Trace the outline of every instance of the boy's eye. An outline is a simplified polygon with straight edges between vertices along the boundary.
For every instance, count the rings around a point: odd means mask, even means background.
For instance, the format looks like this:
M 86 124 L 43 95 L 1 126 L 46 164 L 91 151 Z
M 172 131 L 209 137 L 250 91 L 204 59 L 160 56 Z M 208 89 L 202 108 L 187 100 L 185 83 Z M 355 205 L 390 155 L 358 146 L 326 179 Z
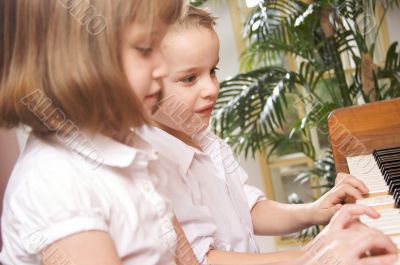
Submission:
M 135 47 L 136 51 L 137 50 L 145 56 L 150 54 L 152 52 L 152 48 L 148 47 Z
M 218 67 L 214 67 L 211 71 L 211 74 L 213 75 L 217 74 L 215 73 L 220 69 Z
M 182 82 L 188 84 L 194 82 L 196 80 L 196 76 L 195 75 L 191 75 L 191 76 L 186 77 L 181 80 Z

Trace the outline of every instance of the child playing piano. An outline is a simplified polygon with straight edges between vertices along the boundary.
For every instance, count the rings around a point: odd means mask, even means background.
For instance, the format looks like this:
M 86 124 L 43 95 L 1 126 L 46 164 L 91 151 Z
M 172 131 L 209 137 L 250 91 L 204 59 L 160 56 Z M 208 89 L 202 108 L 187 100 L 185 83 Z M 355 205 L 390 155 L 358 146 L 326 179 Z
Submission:
M 144 127 L 140 133 L 171 164 L 178 163 L 180 176 L 169 180 L 165 194 L 173 203 L 173 208 L 198 259 L 201 263 L 220 264 L 259 264 L 289 258 L 286 256 L 257 254 L 257 247 L 253 235 L 281 235 L 295 232 L 314 224 L 327 224 L 335 213 L 341 208 L 343 200 L 349 195 L 358 199 L 368 192 L 364 184 L 349 175 L 339 174 L 334 188 L 314 203 L 297 205 L 284 204 L 268 200 L 260 190 L 247 184 L 247 175 L 236 162 L 230 149 L 223 141 L 207 130 L 209 119 L 218 95 L 219 85 L 215 72 L 219 61 L 219 40 L 214 28 L 215 20 L 207 11 L 191 7 L 185 17 L 172 26 L 162 43 L 162 47 L 170 72 L 163 80 L 165 87 L 162 103 L 153 117 L 159 128 Z

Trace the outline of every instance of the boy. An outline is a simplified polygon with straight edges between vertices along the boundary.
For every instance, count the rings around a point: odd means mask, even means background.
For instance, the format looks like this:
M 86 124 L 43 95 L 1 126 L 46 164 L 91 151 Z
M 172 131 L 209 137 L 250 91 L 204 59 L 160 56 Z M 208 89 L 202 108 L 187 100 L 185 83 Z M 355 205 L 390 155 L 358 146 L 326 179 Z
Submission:
M 254 238 L 254 233 L 261 235 L 277 235 L 295 232 L 314 224 L 327 224 L 331 218 L 342 206 L 342 202 L 347 195 L 358 198 L 368 191 L 364 184 L 349 175 L 339 174 L 334 188 L 313 204 L 289 205 L 267 200 L 259 189 L 246 184 L 248 176 L 240 167 L 228 146 L 219 138 L 207 130 L 210 117 L 218 95 L 219 83 L 215 74 L 219 58 L 219 39 L 214 29 L 215 19 L 206 11 L 191 7 L 185 17 L 172 27 L 163 41 L 162 47 L 169 69 L 169 75 L 163 79 L 164 87 L 164 98 L 153 118 L 158 128 L 143 128 L 141 134 L 171 165 L 178 164 L 180 177 L 170 177 L 165 194 L 172 202 L 174 210 L 196 255 L 200 262 L 212 264 L 263 264 L 267 262 L 280 261 L 301 255 L 301 252 L 292 252 L 293 256 L 286 254 L 259 254 Z

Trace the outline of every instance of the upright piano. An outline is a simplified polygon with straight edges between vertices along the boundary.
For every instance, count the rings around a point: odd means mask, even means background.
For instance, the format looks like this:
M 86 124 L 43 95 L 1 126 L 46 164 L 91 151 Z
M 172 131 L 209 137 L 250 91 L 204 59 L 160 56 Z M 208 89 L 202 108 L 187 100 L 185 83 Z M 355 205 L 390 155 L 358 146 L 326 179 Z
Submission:
M 381 214 L 381 219 L 375 220 L 365 217 L 360 218 L 362 222 L 381 231 L 391 237 L 400 250 L 400 128 L 400 98 L 391 100 L 383 101 L 345 108 L 336 110 L 329 115 L 328 122 L 329 133 L 337 172 L 349 173 L 363 181 L 369 189 L 369 194 L 362 199 L 356 201 L 356 203 L 368 205 L 378 210 Z

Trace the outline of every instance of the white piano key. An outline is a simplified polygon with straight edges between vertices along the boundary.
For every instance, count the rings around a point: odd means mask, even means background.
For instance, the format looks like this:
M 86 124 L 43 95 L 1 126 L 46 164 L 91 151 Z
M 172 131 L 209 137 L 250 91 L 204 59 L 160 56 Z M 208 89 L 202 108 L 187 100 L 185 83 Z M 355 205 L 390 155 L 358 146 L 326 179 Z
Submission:
M 381 196 L 368 198 L 357 200 L 356 203 L 359 204 L 373 207 L 373 206 L 392 205 L 393 205 L 395 201 L 391 195 L 383 195 L 385 196 Z
M 389 191 L 389 189 L 372 155 L 362 155 L 364 156 L 346 157 L 350 173 L 355 177 L 360 180 L 366 185 L 369 190 L 369 194 L 384 193 Z
M 376 228 L 378 230 L 379 230 L 386 235 L 391 236 L 389 235 L 394 235 L 400 233 L 400 229 L 398 224 L 396 225 L 391 226 L 377 227 L 373 227 Z
M 376 188 L 372 187 L 373 188 L 368 187 L 370 195 L 371 194 L 383 193 L 388 192 L 388 188 L 386 187 L 380 187 Z
M 348 165 L 350 174 L 363 182 L 369 190 L 369 194 L 382 193 L 388 192 L 389 188 L 386 183 L 382 174 L 372 154 L 364 155 L 349 157 L 346 158 Z M 364 216 L 360 217 L 360 220 L 367 225 L 377 229 L 390 236 L 400 251 L 400 210 L 394 208 L 380 209 L 378 211 L 382 216 L 378 219 L 374 219 Z M 369 206 L 375 206 L 394 205 L 395 201 L 391 195 L 386 195 L 384 196 L 374 197 L 357 200 L 356 204 L 361 204 Z M 395 265 L 400 265 L 400 260 Z
M 391 239 L 397 247 L 399 250 L 400 248 L 400 235 L 396 236 L 392 236 Z
M 399 209 L 390 208 L 388 209 L 384 209 L 377 211 L 380 213 L 381 217 L 378 219 L 372 219 L 366 216 L 363 216 L 360 218 L 361 222 L 362 222 L 369 226 L 377 229 L 388 235 L 399 234 L 400 232 L 400 213 Z

